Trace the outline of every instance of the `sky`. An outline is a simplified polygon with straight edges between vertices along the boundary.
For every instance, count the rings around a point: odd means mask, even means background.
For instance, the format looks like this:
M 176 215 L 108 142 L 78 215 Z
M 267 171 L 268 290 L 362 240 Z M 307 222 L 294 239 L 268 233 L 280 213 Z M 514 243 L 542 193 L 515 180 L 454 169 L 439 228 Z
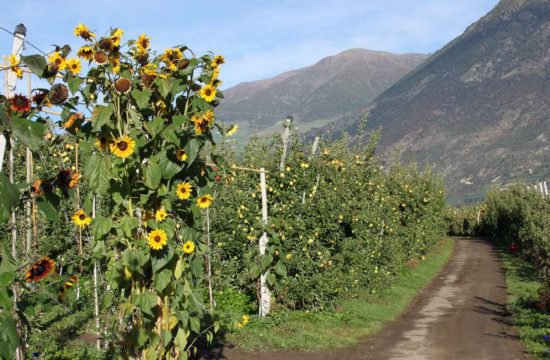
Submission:
M 269 78 L 281 73 L 311 65 L 323 58 L 351 48 L 362 48 L 399 53 L 433 53 L 460 34 L 471 24 L 487 13 L 497 4 L 498 0 L 317 0 L 188 1 L 144 0 L 124 1 L 114 0 L 68 1 L 20 0 L 12 3 L 0 13 L 0 26 L 11 31 L 21 22 L 27 27 L 27 40 L 47 53 L 53 49 L 52 44 L 69 44 L 76 51 L 84 42 L 72 34 L 77 23 L 84 23 L 99 35 L 106 34 L 111 27 L 118 27 L 126 31 L 123 39 L 135 39 L 141 32 L 151 36 L 152 48 L 160 52 L 165 48 L 177 45 L 186 45 L 199 55 L 209 51 L 224 55 L 226 62 L 219 77 L 224 81 L 223 89 L 243 82 Z M 0 30 L 0 53 L 5 54 L 11 53 L 12 35 Z M 33 54 L 37 51 L 28 46 L 24 54 Z

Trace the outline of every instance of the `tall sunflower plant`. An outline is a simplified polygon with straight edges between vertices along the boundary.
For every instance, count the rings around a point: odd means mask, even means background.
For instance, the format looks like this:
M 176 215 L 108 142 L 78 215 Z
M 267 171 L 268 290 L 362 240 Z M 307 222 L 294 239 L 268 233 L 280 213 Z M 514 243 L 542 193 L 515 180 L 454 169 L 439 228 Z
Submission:
M 100 37 L 80 23 L 73 32 L 84 41 L 73 58 L 65 47 L 46 58 L 39 55 L 23 56 L 22 61 L 40 77 L 51 79 L 61 74 L 63 79 L 48 90 L 48 99 L 62 109 L 59 125 L 74 137 L 80 148 L 82 160 L 81 181 L 85 182 L 91 191 L 83 197 L 81 209 L 73 216 L 73 223 L 89 230 L 93 238 L 88 258 L 102 264 L 110 290 L 105 293 L 103 304 L 108 310 L 102 321 L 108 329 L 112 351 L 122 358 L 155 359 L 186 359 L 193 350 L 194 339 L 201 335 L 211 339 L 217 326 L 204 327 L 202 301 L 204 273 L 203 257 L 208 250 L 202 239 L 202 215 L 216 200 L 211 189 L 216 169 L 224 160 L 214 155 L 208 164 L 200 152 L 206 144 L 214 144 L 212 130 L 225 131 L 216 123 L 214 109 L 223 96 L 219 89 L 221 82 L 217 77 L 225 58 L 211 54 L 198 57 L 187 46 L 175 46 L 158 54 L 150 50 L 150 37 L 143 33 L 135 40 L 123 41 L 124 32 L 116 27 Z M 101 200 L 101 209 L 95 209 L 96 216 L 92 220 L 94 197 Z M 83 63 L 88 65 L 86 74 L 82 73 Z

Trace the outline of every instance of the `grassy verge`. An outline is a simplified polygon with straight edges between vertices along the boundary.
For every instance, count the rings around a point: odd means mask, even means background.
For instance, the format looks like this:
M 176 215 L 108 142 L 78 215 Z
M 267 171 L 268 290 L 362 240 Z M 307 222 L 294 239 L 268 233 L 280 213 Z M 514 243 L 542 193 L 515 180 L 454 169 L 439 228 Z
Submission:
M 278 348 L 289 348 L 310 351 L 324 350 L 355 345 L 359 337 L 375 333 L 382 328 L 383 323 L 394 319 L 405 310 L 413 298 L 418 294 L 420 290 L 426 287 L 447 262 L 451 256 L 455 241 L 448 238 L 441 241 L 431 254 L 412 269 L 404 267 L 402 272 L 397 276 L 394 286 L 379 294 L 363 294 L 356 299 L 342 300 L 340 311 L 314 313 L 303 311 L 282 311 L 274 313 L 271 318 L 263 320 L 252 318 L 251 322 L 244 328 L 233 333 L 227 334 L 226 340 L 245 350 L 254 351 L 260 351 Z
M 550 358 L 550 340 L 545 340 L 545 336 L 550 337 L 550 314 L 545 314 L 537 310 L 535 306 L 537 299 L 537 292 L 542 285 L 533 267 L 528 263 L 517 257 L 503 250 L 501 251 L 506 271 L 506 281 L 509 295 L 507 303 L 509 309 L 513 315 L 513 319 L 516 326 L 519 331 L 522 343 L 527 351 L 534 355 L 536 359 Z

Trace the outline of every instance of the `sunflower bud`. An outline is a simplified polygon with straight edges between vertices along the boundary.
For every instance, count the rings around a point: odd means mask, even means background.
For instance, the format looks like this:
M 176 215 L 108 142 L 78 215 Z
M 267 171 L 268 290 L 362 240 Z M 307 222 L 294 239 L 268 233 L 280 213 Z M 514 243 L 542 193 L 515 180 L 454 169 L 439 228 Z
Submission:
M 96 53 L 95 51 L 94 58 L 95 62 L 100 65 L 106 64 L 108 60 L 108 57 L 106 53 L 102 51 L 97 51 Z
M 99 41 L 98 45 L 100 49 L 108 51 L 112 51 L 114 47 L 113 41 L 109 38 L 104 38 Z
M 63 84 L 55 84 L 50 90 L 48 94 L 49 99 L 52 104 L 57 105 L 61 104 L 67 99 L 68 95 L 68 87 Z
M 124 94 L 130 91 L 131 90 L 131 86 L 132 84 L 130 80 L 126 78 L 119 78 L 115 83 L 115 88 L 118 93 L 120 93 Z
M 188 64 L 189 66 L 189 61 L 186 59 L 181 60 L 178 64 L 178 69 L 183 69 L 187 68 Z

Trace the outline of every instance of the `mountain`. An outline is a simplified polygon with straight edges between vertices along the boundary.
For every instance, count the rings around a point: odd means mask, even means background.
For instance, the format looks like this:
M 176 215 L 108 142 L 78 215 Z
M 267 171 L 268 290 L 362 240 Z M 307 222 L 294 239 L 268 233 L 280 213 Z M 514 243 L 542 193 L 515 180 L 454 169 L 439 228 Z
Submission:
M 518 181 L 534 182 L 543 177 L 550 177 L 550 0 L 502 0 L 491 12 L 467 28 L 464 33 L 434 54 L 420 66 L 408 74 L 379 96 L 365 109 L 368 113 L 367 130 L 382 128 L 379 150 L 387 155 L 396 149 L 402 150 L 402 158 L 415 160 L 421 163 L 433 165 L 445 178 L 452 197 L 461 199 L 479 197 L 489 185 L 503 186 Z M 331 126 L 333 134 L 345 131 L 355 136 L 355 141 L 362 144 L 368 135 L 357 133 L 361 122 L 359 113 L 343 117 Z
M 406 54 L 400 55 L 363 49 L 352 49 L 323 59 L 311 66 L 297 70 L 286 72 L 270 79 L 243 83 L 224 91 L 225 98 L 217 109 L 218 117 L 228 123 L 239 123 L 245 132 L 254 131 L 269 131 L 269 127 L 276 131 L 280 131 L 280 125 L 274 126 L 288 115 L 292 115 L 299 126 L 304 130 L 311 127 L 319 127 L 348 113 L 354 113 L 363 108 L 405 74 L 420 64 L 428 56 L 421 54 Z

